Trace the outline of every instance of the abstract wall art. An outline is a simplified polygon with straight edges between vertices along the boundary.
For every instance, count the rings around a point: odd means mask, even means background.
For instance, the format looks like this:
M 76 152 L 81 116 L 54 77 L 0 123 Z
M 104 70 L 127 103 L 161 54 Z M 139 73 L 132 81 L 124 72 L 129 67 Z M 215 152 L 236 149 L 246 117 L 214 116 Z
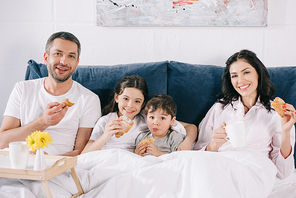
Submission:
M 268 11 L 267 4 L 267 0 L 96 0 L 97 20 L 97 25 L 100 26 L 263 26 L 267 26 L 267 15 Z

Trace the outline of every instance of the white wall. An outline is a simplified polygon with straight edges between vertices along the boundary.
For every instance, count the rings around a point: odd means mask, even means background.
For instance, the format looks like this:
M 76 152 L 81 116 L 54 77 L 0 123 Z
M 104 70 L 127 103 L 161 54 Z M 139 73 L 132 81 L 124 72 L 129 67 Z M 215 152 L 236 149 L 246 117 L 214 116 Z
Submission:
M 296 52 L 296 0 L 269 0 L 268 27 L 140 27 L 97 27 L 95 22 L 96 18 L 95 0 L 25 0 L 0 0 L 0 91 L 1 95 L 0 106 L 0 117 L 1 121 L 9 95 L 15 83 L 24 79 L 27 61 L 33 59 L 38 62 L 43 62 L 44 47 L 47 39 L 51 34 L 57 31 L 68 31 L 74 33 L 80 40 L 82 44 L 81 65 L 108 65 L 125 63 L 148 62 L 171 60 L 201 64 L 211 64 L 224 66 L 226 59 L 235 52 L 244 48 L 253 50 L 267 67 L 276 66 L 296 66 L 295 56 Z

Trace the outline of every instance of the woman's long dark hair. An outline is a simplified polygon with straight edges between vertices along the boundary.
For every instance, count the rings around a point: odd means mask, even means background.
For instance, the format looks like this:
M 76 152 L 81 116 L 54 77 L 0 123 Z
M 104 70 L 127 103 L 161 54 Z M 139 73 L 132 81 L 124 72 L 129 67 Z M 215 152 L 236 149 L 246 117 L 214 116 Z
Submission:
M 144 101 L 142 107 L 142 109 L 145 105 L 148 98 L 148 87 L 145 80 L 141 77 L 140 76 L 130 75 L 132 76 L 127 76 L 121 79 L 116 85 L 114 90 L 114 94 L 121 95 L 123 92 L 125 88 L 136 88 L 140 90 L 144 96 Z M 119 112 L 118 105 L 113 97 L 112 101 L 106 106 L 104 108 L 102 112 L 103 115 L 106 115 L 111 112 Z
M 230 69 L 231 64 L 241 59 L 242 59 L 248 62 L 256 71 L 258 75 L 258 76 L 257 99 L 259 96 L 261 102 L 268 111 L 272 110 L 271 109 L 270 101 L 275 93 L 275 89 L 270 79 L 269 73 L 264 65 L 258 58 L 254 52 L 247 50 L 241 50 L 241 51 L 234 54 L 231 57 L 230 56 L 226 62 L 226 67 L 224 73 L 222 77 L 222 91 L 218 96 L 218 102 L 222 103 L 223 104 L 223 108 L 230 103 L 239 99 L 240 95 L 234 88 L 231 82 L 231 78 L 229 69 Z

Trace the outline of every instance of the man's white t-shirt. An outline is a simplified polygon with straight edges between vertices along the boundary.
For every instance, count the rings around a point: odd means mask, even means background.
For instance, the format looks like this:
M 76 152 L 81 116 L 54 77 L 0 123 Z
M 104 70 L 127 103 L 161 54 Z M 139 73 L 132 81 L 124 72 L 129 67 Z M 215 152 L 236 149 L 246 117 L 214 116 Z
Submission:
M 40 79 L 24 81 L 20 82 L 15 85 L 8 101 L 4 115 L 11 116 L 20 119 L 21 123 L 21 127 L 35 120 L 43 114 L 47 104 L 54 102 L 60 102 L 67 97 L 71 102 L 76 103 L 68 109 L 64 118 L 57 125 L 48 127 L 44 131 L 48 132 L 52 137 L 53 142 L 48 148 L 44 148 L 44 151 L 54 155 L 67 153 L 73 151 L 75 144 L 76 135 L 79 128 L 93 128 L 96 122 L 101 117 L 101 108 L 100 101 L 98 96 L 75 81 L 74 80 L 72 86 L 68 92 L 59 96 L 53 96 L 46 91 L 44 87 L 44 78 L 40 78 Z
M 134 152 L 135 148 L 135 140 L 139 133 L 149 130 L 148 129 L 147 123 L 145 115 L 142 110 L 142 112 L 136 115 L 134 119 L 133 118 L 134 123 L 132 127 L 129 131 L 119 138 L 116 138 L 114 134 L 109 141 L 101 148 L 103 149 L 113 149 L 115 148 L 127 150 L 133 152 Z M 96 124 L 94 128 L 91 136 L 90 139 L 95 141 L 102 135 L 103 135 L 105 129 L 105 125 L 110 121 L 114 119 L 118 118 L 117 112 L 112 112 L 100 118 Z M 185 135 L 186 137 L 186 131 L 182 124 L 177 121 L 176 120 L 172 127 L 174 130 L 179 132 Z

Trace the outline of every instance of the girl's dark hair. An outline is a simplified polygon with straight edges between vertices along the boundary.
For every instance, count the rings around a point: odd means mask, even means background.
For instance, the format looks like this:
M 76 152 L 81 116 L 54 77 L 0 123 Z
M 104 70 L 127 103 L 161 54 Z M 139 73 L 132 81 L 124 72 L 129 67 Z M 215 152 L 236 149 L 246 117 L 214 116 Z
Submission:
M 258 58 L 254 52 L 247 50 L 242 50 L 234 54 L 226 60 L 226 67 L 224 73 L 222 77 L 222 92 L 218 96 L 218 102 L 223 103 L 223 108 L 230 103 L 239 99 L 240 95 L 234 88 L 231 82 L 231 78 L 229 69 L 230 69 L 231 64 L 239 60 L 244 60 L 252 66 L 256 71 L 258 76 L 257 99 L 259 96 L 261 102 L 268 111 L 272 110 L 271 109 L 270 101 L 275 93 L 275 89 L 270 79 L 269 73 L 264 65 Z
M 142 109 L 145 105 L 148 98 L 148 87 L 145 80 L 141 77 L 140 76 L 130 75 L 132 76 L 127 76 L 123 78 L 116 84 L 113 95 L 114 97 L 114 94 L 121 95 L 124 91 L 125 88 L 136 88 L 140 90 L 144 96 L 144 101 L 142 107 Z M 111 112 L 118 112 L 118 105 L 113 97 L 113 99 L 111 101 L 107 106 L 105 106 L 102 112 L 103 115 L 106 115 Z
M 145 114 L 152 113 L 159 109 L 164 110 L 162 111 L 168 115 L 171 115 L 172 120 L 175 116 L 176 117 L 177 110 L 177 106 L 175 102 L 173 100 L 171 96 L 164 94 L 155 94 L 147 103 L 145 107 Z

